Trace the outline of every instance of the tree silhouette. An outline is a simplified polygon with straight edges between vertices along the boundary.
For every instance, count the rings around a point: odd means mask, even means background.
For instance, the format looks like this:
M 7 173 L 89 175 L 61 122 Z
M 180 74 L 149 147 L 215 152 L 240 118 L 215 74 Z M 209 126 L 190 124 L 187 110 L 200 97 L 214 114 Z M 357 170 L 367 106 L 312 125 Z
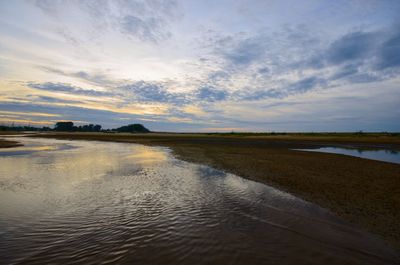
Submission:
M 123 132 L 138 133 L 147 133 L 151 131 L 149 130 L 141 124 L 131 124 L 129 125 L 120 127 L 116 129 L 115 130 L 119 132 Z
M 73 122 L 57 122 L 55 125 L 55 130 L 58 131 L 73 131 L 74 127 L 74 126 Z

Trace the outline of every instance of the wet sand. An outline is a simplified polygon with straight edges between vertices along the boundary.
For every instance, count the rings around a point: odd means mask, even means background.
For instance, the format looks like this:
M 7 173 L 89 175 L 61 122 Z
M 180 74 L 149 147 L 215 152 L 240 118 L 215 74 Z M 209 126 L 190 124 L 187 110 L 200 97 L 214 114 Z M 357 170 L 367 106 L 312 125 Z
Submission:
M 355 146 L 359 148 L 377 148 L 400 149 L 400 141 L 399 137 L 376 136 L 364 137 L 332 135 L 324 136 L 297 135 L 271 136 L 242 136 L 238 137 L 194 134 L 128 134 L 53 133 L 33 136 L 53 138 L 127 142 L 170 147 L 176 156 L 184 160 L 208 165 L 250 179 L 268 184 L 320 205 L 326 208 L 347 220 L 375 234 L 379 235 L 396 248 L 400 249 L 400 189 L 400 165 L 334 154 L 296 151 L 291 149 L 304 148 L 314 148 L 328 146 Z

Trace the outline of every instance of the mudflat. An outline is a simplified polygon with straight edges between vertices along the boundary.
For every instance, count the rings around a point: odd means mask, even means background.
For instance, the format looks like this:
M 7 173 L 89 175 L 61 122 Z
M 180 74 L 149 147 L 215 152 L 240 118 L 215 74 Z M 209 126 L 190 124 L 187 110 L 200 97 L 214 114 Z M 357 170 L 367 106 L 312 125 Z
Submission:
M 139 134 L 77 133 L 49 133 L 30 136 L 62 139 L 128 142 L 150 145 L 165 146 L 171 148 L 176 156 L 184 160 L 204 164 L 236 174 L 243 177 L 268 184 L 325 207 L 343 218 L 380 236 L 397 249 L 400 249 L 400 191 L 400 165 L 348 156 L 325 153 L 296 151 L 297 148 L 312 148 L 328 146 L 349 146 L 367 149 L 386 148 L 384 149 L 400 150 L 400 139 L 399 135 L 377 134 L 358 135 L 350 134 L 286 134 L 282 135 L 244 134 L 175 134 L 161 133 Z
M 21 146 L 21 144 L 15 141 L 11 141 L 0 139 L 0 148 L 7 148 Z

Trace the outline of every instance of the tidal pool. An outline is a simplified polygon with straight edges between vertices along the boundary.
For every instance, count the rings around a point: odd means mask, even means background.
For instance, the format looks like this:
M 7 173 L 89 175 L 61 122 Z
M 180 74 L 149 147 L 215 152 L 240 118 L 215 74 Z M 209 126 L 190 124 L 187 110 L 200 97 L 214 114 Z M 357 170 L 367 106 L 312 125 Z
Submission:
M 388 162 L 400 164 L 400 152 L 395 150 L 386 150 L 382 149 L 378 150 L 370 150 L 350 148 L 330 147 L 321 147 L 323 148 L 311 149 L 295 149 L 301 151 L 307 151 L 320 152 L 340 154 L 358 157 L 362 158 L 375 160 Z
M 220 264 L 392 264 L 399 260 L 398 253 L 389 248 L 379 239 L 339 219 L 320 207 L 273 188 L 207 167 L 176 160 L 167 149 L 143 146 L 134 144 L 18 138 L 26 146 L 0 150 L 0 264 Z

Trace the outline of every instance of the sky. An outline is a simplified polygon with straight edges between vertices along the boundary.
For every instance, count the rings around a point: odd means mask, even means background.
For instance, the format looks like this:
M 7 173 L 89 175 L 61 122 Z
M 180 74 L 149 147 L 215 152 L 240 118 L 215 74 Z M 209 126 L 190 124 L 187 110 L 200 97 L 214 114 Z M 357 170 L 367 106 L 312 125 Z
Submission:
M 400 131 L 400 1 L 378 0 L 313 1 L 251 0 L 68 0 L 0 0 L 0 124 L 6 125 L 15 124 L 52 127 L 57 121 L 72 121 L 77 125 L 92 123 L 111 128 L 133 123 L 141 123 L 153 131 L 199 132 L 230 131 Z

